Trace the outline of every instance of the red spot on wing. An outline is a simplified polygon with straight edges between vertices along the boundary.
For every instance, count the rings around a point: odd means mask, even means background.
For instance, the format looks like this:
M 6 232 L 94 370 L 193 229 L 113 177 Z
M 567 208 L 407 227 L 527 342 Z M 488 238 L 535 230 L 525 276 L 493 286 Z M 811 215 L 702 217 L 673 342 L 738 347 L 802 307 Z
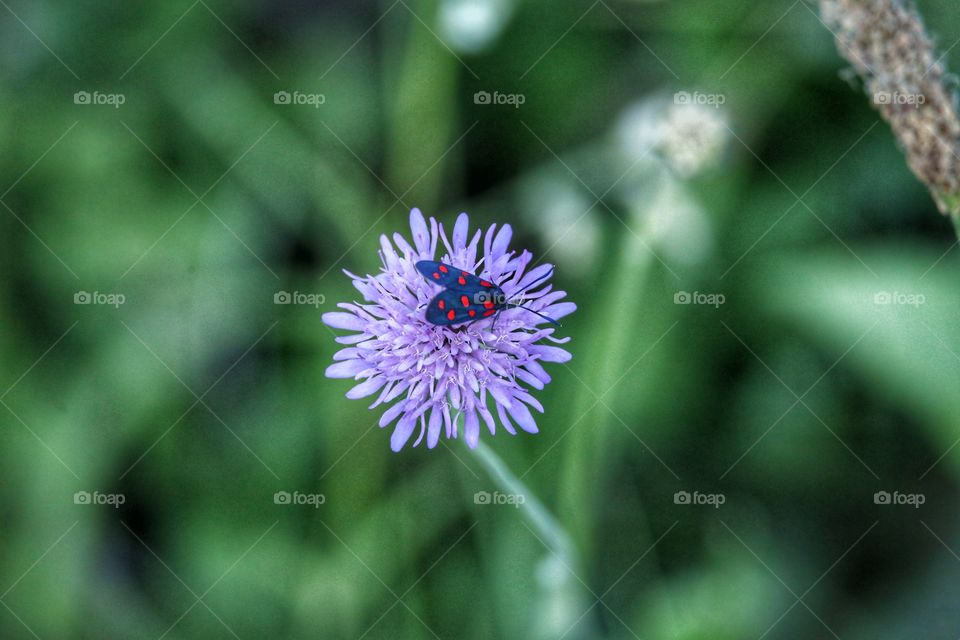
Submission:
M 468 312 L 468 313 L 470 317 L 474 317 L 476 315 L 476 311 L 472 309 L 471 308 Z
M 447 273 L 448 271 L 448 270 L 446 266 L 441 264 L 439 267 L 439 271 L 443 273 Z
M 488 309 L 492 309 L 494 307 L 494 303 L 493 302 L 489 300 L 484 302 L 484 307 Z
M 486 310 L 483 314 L 484 317 L 488 317 L 496 313 L 496 310 L 492 309 Z
M 491 287 L 493 286 L 490 282 L 483 280 L 480 281 L 481 286 L 486 287 Z
M 452 308 L 447 314 L 448 320 L 453 321 L 454 320 L 456 316 L 455 312 Z
M 465 277 L 461 276 L 458 279 L 459 284 L 461 285 L 465 285 L 466 283 Z
M 444 310 L 445 308 L 445 301 L 443 300 L 439 300 L 438 302 L 438 306 L 440 310 Z
M 439 273 L 435 272 L 433 274 L 433 278 L 439 280 L 440 278 L 440 277 Z
M 461 302 L 464 307 L 468 307 L 470 306 L 469 297 L 465 295 L 462 295 L 460 301 L 461 299 Z

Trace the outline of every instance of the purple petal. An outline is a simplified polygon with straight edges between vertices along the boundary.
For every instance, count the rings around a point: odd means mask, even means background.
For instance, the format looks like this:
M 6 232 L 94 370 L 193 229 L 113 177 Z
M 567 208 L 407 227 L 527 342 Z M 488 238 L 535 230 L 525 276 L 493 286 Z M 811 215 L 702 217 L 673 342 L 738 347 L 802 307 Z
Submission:
M 445 403 L 443 406 L 443 416 L 446 434 L 448 438 L 452 438 L 454 436 L 453 429 L 453 422 L 450 414 L 449 405 Z
M 512 400 L 509 394 L 497 384 L 492 384 L 487 387 L 498 403 L 506 407 L 510 407 L 512 404 Z
M 438 442 L 443 421 L 443 414 L 440 407 L 434 407 L 431 411 L 429 421 L 427 437 L 427 447 L 430 449 L 434 448 Z
M 555 291 L 551 292 L 549 291 L 550 287 L 548 286 L 541 290 L 535 291 L 535 297 L 537 297 L 540 305 L 543 306 L 549 306 L 557 302 L 566 296 L 566 291 Z
M 510 414 L 521 428 L 526 432 L 535 434 L 539 432 L 535 421 L 527 406 L 520 402 L 515 402 L 512 407 L 508 410 Z
M 526 370 L 518 367 L 515 371 L 515 375 L 521 380 L 531 386 L 541 391 L 545 386 L 544 382 Z
M 347 392 L 346 397 L 350 399 L 359 399 L 371 395 L 382 387 L 386 383 L 386 379 L 382 376 L 375 376 L 354 387 Z
M 496 430 L 494 421 L 491 413 L 486 407 L 481 405 L 476 408 L 479 414 L 483 419 L 486 424 L 491 435 L 495 435 Z
M 467 247 L 466 255 L 466 259 L 469 264 L 472 265 L 476 263 L 477 247 L 482 234 L 482 232 L 478 229 Z
M 439 223 L 439 232 L 440 238 L 448 252 L 448 256 L 452 258 L 455 254 L 454 247 L 450 243 L 442 223 Z
M 362 371 L 371 367 L 364 360 L 354 359 L 335 363 L 327 368 L 324 375 L 329 378 L 352 378 Z
M 492 247 L 492 255 L 494 259 L 506 253 L 507 249 L 512 238 L 512 230 L 511 225 L 505 223 L 495 237 Z
M 484 236 L 483 245 L 484 254 L 488 268 L 490 262 L 494 259 L 492 255 L 492 242 L 497 226 L 494 222 L 488 229 Z
M 431 240 L 429 250 L 426 257 L 432 260 L 435 254 L 438 241 L 438 223 L 432 216 L 430 219 L 430 236 Z
M 576 311 L 577 307 L 575 303 L 571 302 L 565 302 L 549 306 L 539 311 L 542 313 L 556 320 L 564 317 Z
M 461 407 L 461 391 L 460 387 L 456 386 L 451 386 L 449 390 L 450 404 L 455 408 L 459 410 Z
M 386 235 L 380 235 L 381 253 L 384 263 L 388 270 L 395 271 L 399 268 L 399 259 L 394 249 Z
M 511 422 L 507 416 L 505 409 L 501 404 L 497 404 L 497 408 L 498 416 L 505 430 L 512 435 L 516 435 L 516 431 Z
M 430 250 L 430 234 L 423 216 L 418 208 L 413 208 L 410 213 L 410 224 L 413 240 L 419 255 L 429 254 Z
M 465 413 L 464 424 L 464 435 L 467 445 L 472 449 L 476 448 L 479 440 L 479 422 L 478 417 L 475 411 L 471 410 Z
M 454 250 L 459 250 L 465 248 L 466 244 L 469 227 L 469 219 L 467 213 L 461 213 L 458 217 L 454 228 L 453 237 L 453 246 Z
M 522 390 L 513 390 L 516 399 L 531 406 L 541 413 L 544 413 L 544 409 L 541 403 L 528 393 Z
M 379 426 L 382 428 L 393 422 L 403 411 L 406 403 L 401 401 L 388 408 L 381 417 L 379 421 Z
M 418 420 L 420 427 L 419 433 L 417 438 L 412 446 L 414 447 L 418 446 L 423 439 L 425 435 L 425 416 L 422 414 L 419 415 Z
M 388 393 L 383 397 L 383 402 L 389 402 L 396 398 L 411 385 L 406 381 L 402 382 L 404 383 L 399 384 L 395 387 Z
M 322 321 L 329 326 L 334 328 L 358 331 L 364 331 L 368 323 L 364 320 L 351 313 L 343 312 L 328 312 L 321 315 Z
M 399 421 L 391 436 L 391 448 L 394 452 L 398 452 L 402 449 L 404 445 L 409 439 L 417 423 L 417 419 L 415 415 L 411 414 L 407 414 Z
M 540 359 L 545 362 L 556 362 L 561 363 L 568 362 L 572 357 L 570 353 L 563 349 L 546 345 L 533 345 L 528 349 L 532 353 L 541 356 Z
M 337 361 L 347 360 L 357 358 L 359 355 L 359 350 L 354 347 L 349 348 L 345 348 L 338 351 L 334 354 L 333 359 Z
M 549 264 L 542 264 L 530 270 L 521 280 L 517 285 L 517 289 L 521 290 L 539 280 L 541 284 L 546 282 L 545 277 L 553 270 L 553 266 Z
M 407 256 L 414 253 L 414 249 L 409 244 L 402 235 L 398 233 L 394 233 L 393 236 L 394 243 L 398 248 L 403 255 Z
M 550 375 L 546 371 L 536 360 L 530 360 L 523 365 L 523 367 L 540 380 L 543 384 L 549 383 L 552 379 Z
M 353 334 L 342 336 L 337 336 L 335 339 L 336 342 L 340 344 L 354 344 L 358 343 L 367 339 L 366 335 L 362 333 Z

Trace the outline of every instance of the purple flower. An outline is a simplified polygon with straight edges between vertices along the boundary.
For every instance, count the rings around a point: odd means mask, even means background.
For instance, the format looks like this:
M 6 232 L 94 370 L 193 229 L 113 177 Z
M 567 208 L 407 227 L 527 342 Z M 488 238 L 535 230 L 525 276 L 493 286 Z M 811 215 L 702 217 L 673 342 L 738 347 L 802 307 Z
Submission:
M 428 448 L 435 447 L 443 430 L 447 438 L 457 438 L 459 425 L 470 448 L 478 444 L 481 419 L 493 435 L 497 429 L 493 410 L 505 430 L 515 435 L 514 422 L 530 434 L 539 431 L 529 407 L 543 413 L 543 407 L 520 383 L 539 390 L 551 380 L 541 363 L 568 361 L 572 356 L 564 349 L 540 342 L 564 343 L 570 339 L 555 339 L 553 327 L 537 328 L 547 321 L 519 307 L 503 310 L 496 316 L 451 328 L 427 323 L 424 308 L 441 289 L 427 280 L 414 268 L 417 261 L 437 259 L 438 240 L 443 242 L 440 260 L 498 284 L 509 299 L 539 278 L 545 279 L 522 294 L 523 305 L 558 320 L 577 309 L 573 302 L 561 302 L 567 293 L 553 290 L 547 282 L 552 266 L 545 263 L 529 269 L 533 255 L 524 250 L 519 256 L 507 249 L 513 233 L 510 225 L 491 225 L 485 235 L 479 230 L 470 238 L 468 217 L 464 212 L 458 217 L 450 239 L 436 219 L 430 218 L 429 227 L 418 208 L 409 213 L 413 245 L 396 232 L 392 241 L 381 235 L 381 273 L 364 278 L 345 271 L 365 301 L 338 305 L 343 311 L 323 313 L 323 322 L 334 328 L 358 332 L 337 338 L 337 342 L 348 346 L 334 354 L 335 363 L 325 371 L 328 378 L 352 378 L 360 382 L 346 393 L 351 400 L 379 394 L 370 408 L 392 403 L 379 420 L 381 428 L 398 420 L 391 438 L 391 449 L 399 452 L 419 425 L 415 447 L 426 434 Z

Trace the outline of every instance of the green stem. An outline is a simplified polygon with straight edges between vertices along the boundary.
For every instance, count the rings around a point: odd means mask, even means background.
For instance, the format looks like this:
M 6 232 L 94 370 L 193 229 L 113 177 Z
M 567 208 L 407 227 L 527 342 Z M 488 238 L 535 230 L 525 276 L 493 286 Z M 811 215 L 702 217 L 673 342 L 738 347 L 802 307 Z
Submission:
M 481 464 L 497 487 L 505 493 L 524 498 L 518 506 L 521 516 L 529 523 L 528 528 L 550 552 L 537 564 L 538 588 L 536 596 L 531 599 L 531 624 L 524 636 L 533 640 L 552 640 L 559 637 L 597 639 L 602 637 L 593 619 L 574 613 L 586 610 L 589 588 L 580 576 L 580 555 L 571 535 L 544 506 L 524 483 L 512 473 L 504 461 L 484 443 L 480 442 L 471 453 Z
M 520 508 L 523 515 L 543 541 L 561 560 L 571 568 L 575 566 L 578 560 L 576 549 L 571 537 L 524 483 L 512 473 L 500 457 L 482 441 L 472 451 L 472 453 L 503 492 L 524 497 L 524 501 Z

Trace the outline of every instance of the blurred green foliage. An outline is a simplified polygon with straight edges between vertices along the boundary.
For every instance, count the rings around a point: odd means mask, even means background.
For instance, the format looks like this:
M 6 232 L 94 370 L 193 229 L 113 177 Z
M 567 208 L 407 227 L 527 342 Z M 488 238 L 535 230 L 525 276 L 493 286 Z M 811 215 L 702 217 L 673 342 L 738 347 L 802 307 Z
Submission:
M 960 344 L 956 241 L 858 88 L 846 84 L 831 38 L 809 2 L 746 3 L 724 0 L 550 3 L 539 0 L 322 3 L 200 0 L 193 3 L 4 3 L 0 13 L 2 176 L 1 442 L 0 638 L 794 638 L 956 638 L 960 620 L 953 598 L 960 573 L 960 522 L 957 517 Z M 339 270 L 375 271 L 379 233 L 404 232 L 413 205 L 449 224 L 462 209 L 478 224 L 510 222 L 518 244 L 558 264 L 556 279 L 581 309 L 563 325 L 575 359 L 552 368 L 539 435 L 485 437 L 485 442 L 554 517 L 573 548 L 560 554 L 522 507 L 476 504 L 475 492 L 504 490 L 460 441 L 391 454 L 376 413 L 344 398 L 348 383 L 323 377 L 336 346 L 319 313 L 357 295 Z M 669 110 L 677 90 L 722 96 L 722 150 L 702 171 L 680 176 L 657 151 L 638 163 L 623 154 L 632 110 Z M 919 2 L 955 70 L 960 23 L 951 2 Z M 273 304 L 279 291 L 321 294 L 321 307 Z M 880 491 L 924 495 L 922 507 L 874 503 Z M 74 304 L 78 292 L 124 295 L 122 306 Z M 474 102 L 480 91 L 524 95 L 521 107 Z M 682 491 L 723 495 L 720 507 L 675 503 Z M 324 495 L 322 506 L 274 503 L 282 491 Z M 723 295 L 723 305 L 674 304 L 679 292 Z M 324 95 L 321 105 L 275 103 L 276 92 Z M 121 106 L 75 103 L 74 93 L 124 96 Z M 75 503 L 75 492 L 123 496 L 123 505 Z

